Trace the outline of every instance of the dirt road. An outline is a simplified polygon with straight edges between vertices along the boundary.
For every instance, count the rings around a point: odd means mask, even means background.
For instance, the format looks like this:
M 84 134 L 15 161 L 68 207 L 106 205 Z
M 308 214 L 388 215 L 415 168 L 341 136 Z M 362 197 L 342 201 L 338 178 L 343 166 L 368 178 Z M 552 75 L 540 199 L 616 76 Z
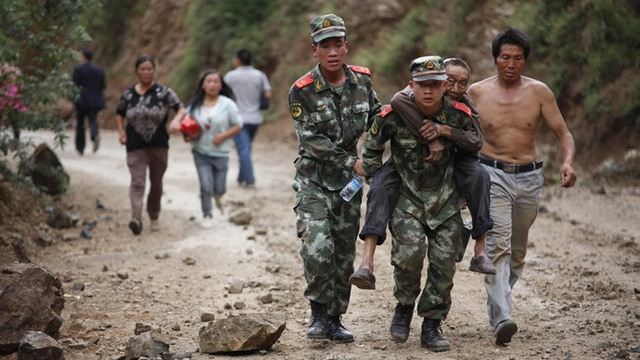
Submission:
M 414 316 L 410 338 L 405 344 L 395 344 L 387 331 L 395 304 L 389 259 L 390 240 L 376 252 L 377 291 L 353 290 L 350 308 L 343 321 L 356 337 L 355 343 L 342 345 L 326 341 L 311 341 L 304 338 L 309 310 L 302 293 L 305 285 L 294 226 L 292 179 L 296 145 L 290 135 L 266 130 L 258 136 L 254 154 L 258 182 L 255 190 L 241 189 L 235 182 L 238 161 L 234 154 L 230 162 L 226 214 L 214 213 L 214 228 L 201 229 L 197 178 L 188 145 L 176 136 L 171 141 L 169 169 L 165 177 L 160 232 L 149 233 L 146 226 L 140 236 L 133 236 L 127 226 L 130 216 L 127 190 L 129 180 L 124 148 L 118 144 L 115 132 L 103 131 L 100 152 L 79 157 L 70 145 L 64 151 L 56 150 L 71 178 L 72 187 L 62 200 L 83 220 L 98 220 L 91 240 L 78 238 L 79 227 L 60 233 L 53 245 L 30 256 L 34 262 L 47 266 L 63 280 L 66 296 L 61 339 L 68 359 L 114 359 L 121 356 L 137 322 L 154 324 L 171 337 L 171 352 L 194 351 L 192 359 L 262 358 L 275 359 L 596 359 L 619 358 L 640 359 L 640 252 L 640 188 L 607 188 L 604 195 L 582 185 L 570 190 L 545 188 L 541 213 L 532 229 L 528 260 L 522 279 L 514 290 L 514 316 L 520 328 L 509 347 L 496 347 L 485 311 L 486 296 L 481 276 L 467 271 L 471 248 L 457 270 L 453 292 L 453 308 L 443 327 L 452 347 L 450 352 L 435 354 L 419 347 L 420 318 Z M 262 313 L 286 318 L 288 327 L 269 353 L 237 356 L 199 354 L 197 342 L 200 308 L 214 309 L 217 318 L 246 313 Z M 237 226 L 227 221 L 228 215 L 240 209 L 250 210 L 254 217 L 250 226 Z M 246 284 L 242 294 L 229 294 L 224 287 L 239 280 Z M 94 339 L 99 341 L 81 350 L 68 346 Z M 275 301 L 264 305 L 257 298 L 270 292 Z M 50 142 L 49 134 L 28 134 Z M 72 290 L 75 283 L 84 283 L 85 291 Z M 243 301 L 247 307 L 238 311 L 233 305 Z M 96 209 L 98 198 L 108 209 Z M 73 237 L 72 241 L 61 241 L 62 234 Z M 363 243 L 358 243 L 358 264 Z

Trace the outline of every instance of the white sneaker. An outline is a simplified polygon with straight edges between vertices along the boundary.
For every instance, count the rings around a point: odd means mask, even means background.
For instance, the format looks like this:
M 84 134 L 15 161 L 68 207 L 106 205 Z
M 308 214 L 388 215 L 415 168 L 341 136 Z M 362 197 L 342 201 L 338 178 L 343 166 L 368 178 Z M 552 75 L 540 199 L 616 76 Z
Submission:
M 201 225 L 204 228 L 211 228 L 213 225 L 213 221 L 212 217 L 208 216 L 207 216 L 203 218 Z
M 222 197 L 221 196 L 218 196 L 214 197 L 216 207 L 220 210 L 221 213 L 224 213 L 224 206 L 222 201 Z

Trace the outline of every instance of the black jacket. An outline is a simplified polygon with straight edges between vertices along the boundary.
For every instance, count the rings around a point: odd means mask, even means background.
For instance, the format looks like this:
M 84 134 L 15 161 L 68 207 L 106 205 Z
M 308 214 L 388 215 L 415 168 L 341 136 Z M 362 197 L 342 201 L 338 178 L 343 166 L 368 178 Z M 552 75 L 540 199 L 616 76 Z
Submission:
M 105 108 L 105 102 L 102 93 L 106 86 L 105 75 L 101 68 L 89 62 L 86 62 L 75 67 L 73 71 L 73 82 L 80 87 L 80 95 L 75 103 L 75 105 L 84 109 L 90 109 L 99 110 Z

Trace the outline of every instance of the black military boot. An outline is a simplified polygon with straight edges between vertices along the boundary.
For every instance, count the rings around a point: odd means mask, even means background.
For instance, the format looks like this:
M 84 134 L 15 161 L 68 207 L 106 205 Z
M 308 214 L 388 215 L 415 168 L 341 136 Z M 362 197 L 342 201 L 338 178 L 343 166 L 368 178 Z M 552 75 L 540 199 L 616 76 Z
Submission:
M 393 318 L 391 323 L 390 330 L 392 338 L 396 341 L 402 343 L 406 342 L 408 338 L 410 330 L 410 324 L 412 319 L 414 304 L 404 305 L 398 302 L 396 306 Z
M 312 301 L 310 301 L 312 314 L 311 318 L 311 322 L 308 328 L 307 333 L 307 338 L 312 339 L 325 339 L 327 336 L 327 313 L 325 305 Z
M 425 318 L 422 325 L 421 338 L 421 346 L 429 349 L 434 352 L 449 351 L 449 343 L 447 339 L 442 336 L 442 331 L 440 325 L 442 320 L 429 319 Z
M 334 341 L 341 343 L 349 343 L 354 341 L 354 338 L 351 332 L 346 329 L 341 323 L 339 316 L 328 315 L 328 325 L 327 338 Z

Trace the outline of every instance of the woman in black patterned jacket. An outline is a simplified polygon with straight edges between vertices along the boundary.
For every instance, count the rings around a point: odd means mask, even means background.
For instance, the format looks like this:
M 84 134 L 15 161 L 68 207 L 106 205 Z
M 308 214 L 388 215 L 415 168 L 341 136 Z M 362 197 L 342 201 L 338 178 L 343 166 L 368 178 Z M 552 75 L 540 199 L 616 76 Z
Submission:
M 135 70 L 140 82 L 125 90 L 116 109 L 116 115 L 115 119 L 118 127 L 120 144 L 126 145 L 127 155 L 127 163 L 131 176 L 129 192 L 132 209 L 132 217 L 128 225 L 134 235 L 138 235 L 142 230 L 142 219 L 143 199 L 145 190 L 147 169 L 149 169 L 150 189 L 147 199 L 147 210 L 150 220 L 150 230 L 155 231 L 159 230 L 158 218 L 161 210 L 162 180 L 167 167 L 168 159 L 169 135 L 167 131 L 167 123 L 170 109 L 174 110 L 176 118 L 181 118 L 185 110 L 182 102 L 171 88 L 157 83 L 154 79 L 156 67 L 153 57 L 146 55 L 142 55 L 135 61 Z

